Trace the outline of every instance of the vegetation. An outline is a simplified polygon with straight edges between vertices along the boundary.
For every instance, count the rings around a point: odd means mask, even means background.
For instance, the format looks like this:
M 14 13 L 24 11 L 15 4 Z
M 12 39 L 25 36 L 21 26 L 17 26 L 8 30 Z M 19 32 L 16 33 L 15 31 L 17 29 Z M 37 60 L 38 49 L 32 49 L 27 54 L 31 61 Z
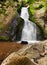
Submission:
M 7 36 L 0 36 L 0 41 L 8 41 L 9 39 L 9 37 Z

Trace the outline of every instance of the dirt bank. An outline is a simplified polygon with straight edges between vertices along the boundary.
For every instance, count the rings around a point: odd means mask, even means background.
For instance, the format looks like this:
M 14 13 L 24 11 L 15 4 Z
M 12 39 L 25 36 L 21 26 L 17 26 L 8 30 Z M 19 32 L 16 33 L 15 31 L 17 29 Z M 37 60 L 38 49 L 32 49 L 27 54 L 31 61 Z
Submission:
M 15 42 L 0 42 L 0 63 L 11 53 L 15 51 L 19 51 L 18 50 L 23 47 L 23 45 L 22 44 L 18 44 Z

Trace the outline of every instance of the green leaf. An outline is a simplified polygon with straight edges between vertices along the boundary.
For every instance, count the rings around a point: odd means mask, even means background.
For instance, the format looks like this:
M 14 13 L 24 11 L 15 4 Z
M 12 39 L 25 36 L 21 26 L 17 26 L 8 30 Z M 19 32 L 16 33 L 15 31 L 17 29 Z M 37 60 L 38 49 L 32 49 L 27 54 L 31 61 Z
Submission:
M 33 9 L 32 5 L 30 5 L 30 11 L 33 16 L 34 14 L 34 7 Z

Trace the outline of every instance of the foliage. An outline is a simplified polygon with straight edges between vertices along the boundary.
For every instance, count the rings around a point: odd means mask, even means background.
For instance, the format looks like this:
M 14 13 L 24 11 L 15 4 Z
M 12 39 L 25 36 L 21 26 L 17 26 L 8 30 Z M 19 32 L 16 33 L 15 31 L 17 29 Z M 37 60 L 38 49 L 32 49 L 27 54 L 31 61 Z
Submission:
M 6 41 L 10 39 L 9 38 L 8 36 L 0 36 L 0 40 Z
M 31 14 L 33 15 L 34 13 L 34 8 L 32 6 L 31 4 L 29 9 Z
M 9 0 L 10 5 L 13 6 L 14 1 L 13 0 Z
M 0 2 L 2 6 L 5 6 L 5 2 Z
M 0 15 L 1 13 L 5 14 L 5 12 L 5 11 L 7 11 L 2 8 L 0 8 Z
M 43 1 L 41 1 L 41 2 L 39 0 L 28 0 L 29 6 L 31 8 L 29 9 L 33 15 L 34 14 L 35 8 L 37 10 L 41 9 L 43 6 L 47 10 L 47 0 L 43 0 Z M 35 5 L 36 2 L 38 2 L 38 5 Z M 33 6 L 33 4 L 36 6 Z M 40 2 L 40 3 L 39 3 Z
M 28 3 L 31 4 L 35 3 L 36 0 L 28 0 Z
M 42 5 L 44 4 L 41 4 L 37 6 L 34 8 L 38 10 L 45 6 Z
M 47 0 L 43 0 L 44 4 L 44 6 L 46 9 L 47 11 Z

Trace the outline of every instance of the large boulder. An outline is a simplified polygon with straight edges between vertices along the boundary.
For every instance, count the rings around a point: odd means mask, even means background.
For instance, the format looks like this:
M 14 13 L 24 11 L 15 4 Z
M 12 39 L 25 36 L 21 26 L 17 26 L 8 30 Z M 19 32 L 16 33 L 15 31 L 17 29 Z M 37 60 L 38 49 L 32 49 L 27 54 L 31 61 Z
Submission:
M 35 63 L 26 57 L 25 56 L 21 56 L 17 54 L 15 52 L 11 54 L 2 62 L 2 64 L 0 65 L 37 65 Z

